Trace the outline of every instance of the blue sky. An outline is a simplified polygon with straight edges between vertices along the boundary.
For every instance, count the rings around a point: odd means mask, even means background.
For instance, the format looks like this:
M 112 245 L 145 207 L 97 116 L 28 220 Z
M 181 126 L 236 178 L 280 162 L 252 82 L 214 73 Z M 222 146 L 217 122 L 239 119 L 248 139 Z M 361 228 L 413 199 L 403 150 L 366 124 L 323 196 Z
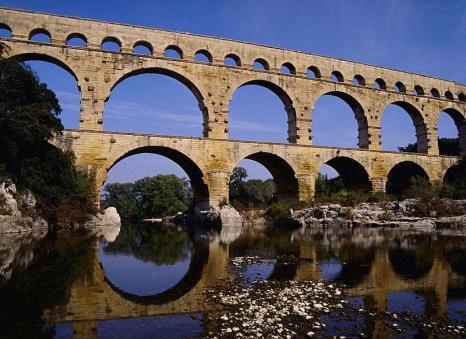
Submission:
M 0 0 L 1 6 L 92 18 L 180 31 L 184 31 L 277 46 L 421 73 L 466 83 L 466 1 L 368 0 L 284 1 L 142 1 L 115 1 Z M 191 92 L 176 81 L 161 75 L 142 75 L 125 81 L 115 88 L 105 108 L 104 129 L 168 134 L 202 136 L 201 113 Z M 249 86 L 240 89 L 235 93 L 230 106 L 231 137 L 241 139 L 258 139 L 284 142 L 286 138 L 286 114 L 279 99 L 265 88 Z M 356 147 L 356 122 L 350 108 L 338 99 L 323 97 L 316 104 L 313 116 L 313 144 Z M 61 69 L 39 62 L 30 62 L 31 66 L 43 81 L 55 90 L 63 108 L 62 118 L 66 127 L 76 127 L 78 120 L 79 93 L 73 79 Z M 112 169 L 109 181 L 133 180 L 146 175 L 174 172 L 184 176 L 178 166 L 163 158 L 156 156 L 140 155 L 123 160 Z M 386 110 L 382 123 L 382 137 L 384 148 L 392 150 L 415 140 L 413 123 L 402 109 L 390 107 Z M 442 115 L 439 125 L 439 134 L 444 137 L 456 137 L 457 132 L 451 119 Z M 249 161 L 241 164 L 247 167 L 252 177 L 264 177 L 268 174 L 259 166 Z M 334 130 L 344 131 L 336 136 Z M 264 123 L 264 114 L 268 121 Z

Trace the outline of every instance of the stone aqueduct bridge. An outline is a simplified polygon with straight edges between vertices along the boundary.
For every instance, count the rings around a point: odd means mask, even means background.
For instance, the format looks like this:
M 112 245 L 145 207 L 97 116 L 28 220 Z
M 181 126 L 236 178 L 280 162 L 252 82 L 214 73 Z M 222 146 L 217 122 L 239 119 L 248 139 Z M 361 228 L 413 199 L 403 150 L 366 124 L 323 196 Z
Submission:
M 309 200 L 313 198 L 315 178 L 322 164 L 326 163 L 337 169 L 347 185 L 354 185 L 376 191 L 384 191 L 393 171 L 409 176 L 414 173 L 424 173 L 432 182 L 441 181 L 458 158 L 439 156 L 437 140 L 437 122 L 441 111 L 447 112 L 454 120 L 458 129 L 461 151 L 466 150 L 466 87 L 451 81 L 369 65 L 278 48 L 190 34 L 69 17 L 0 8 L 0 26 L 11 31 L 11 37 L 1 40 L 9 47 L 8 55 L 23 61 L 40 60 L 51 62 L 67 70 L 76 80 L 81 93 L 79 129 L 67 132 L 62 143 L 67 143 L 75 151 L 78 165 L 96 170 L 99 185 L 105 181 L 108 171 L 118 161 L 130 155 L 142 152 L 153 152 L 166 156 L 179 164 L 191 179 L 198 203 L 201 207 L 214 206 L 228 199 L 228 181 L 234 167 L 244 158 L 255 160 L 264 165 L 271 173 L 278 187 L 279 198 Z M 197 98 L 203 117 L 203 137 L 195 138 L 103 132 L 104 106 L 115 86 L 128 78 L 142 73 L 158 73 L 172 77 L 187 86 Z M 288 144 L 228 140 L 228 106 L 235 90 L 250 83 L 263 86 L 274 92 L 282 101 L 288 116 Z M 352 109 L 358 124 L 358 149 L 329 148 L 312 146 L 311 133 L 312 112 L 315 102 L 323 95 L 335 96 L 344 100 Z M 416 130 L 418 154 L 403 154 L 381 151 L 381 121 L 384 110 L 390 103 L 403 107 L 411 117 Z M 119 45 L 117 52 L 103 50 L 102 45 L 105 41 Z M 32 41 L 39 32 L 50 37 L 49 43 Z M 85 43 L 82 47 L 73 47 L 69 41 L 77 37 Z M 133 48 L 144 46 L 150 55 L 137 54 Z M 166 49 L 178 52 L 179 58 L 166 57 Z M 203 55 L 209 62 L 196 61 L 196 55 Z M 224 63 L 226 56 L 235 62 L 233 66 Z M 254 67 L 258 62 L 264 69 Z

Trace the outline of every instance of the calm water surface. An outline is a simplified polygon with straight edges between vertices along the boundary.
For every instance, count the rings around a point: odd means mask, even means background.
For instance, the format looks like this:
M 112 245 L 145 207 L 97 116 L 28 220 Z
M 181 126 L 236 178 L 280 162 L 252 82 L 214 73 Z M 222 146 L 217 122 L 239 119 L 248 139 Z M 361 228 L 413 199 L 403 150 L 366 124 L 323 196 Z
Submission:
M 414 233 L 395 230 L 372 229 L 299 231 L 291 232 L 232 232 L 225 229 L 220 233 L 192 234 L 180 229 L 149 224 L 127 224 L 118 228 L 102 228 L 96 236 L 83 232 L 42 238 L 31 235 L 2 235 L 0 243 L 0 269 L 3 279 L 0 283 L 0 333 L 1 337 L 114 338 L 170 338 L 201 337 L 209 325 L 209 317 L 217 312 L 216 307 L 206 302 L 202 292 L 239 274 L 244 286 L 251 286 L 252 280 L 325 280 L 343 282 L 347 287 L 346 295 L 349 302 L 358 308 L 369 307 L 379 311 L 400 312 L 407 310 L 414 314 L 448 318 L 466 324 L 466 236 Z M 328 325 L 323 335 L 345 335 L 361 332 L 383 337 L 398 337 L 398 334 L 382 324 L 357 314 L 349 319 L 342 319 L 330 314 L 321 319 Z M 243 266 L 240 270 L 233 270 L 227 259 L 240 256 L 257 256 L 264 260 Z M 407 328 L 403 336 L 423 336 L 417 328 Z M 290 255 L 301 259 L 290 263 Z

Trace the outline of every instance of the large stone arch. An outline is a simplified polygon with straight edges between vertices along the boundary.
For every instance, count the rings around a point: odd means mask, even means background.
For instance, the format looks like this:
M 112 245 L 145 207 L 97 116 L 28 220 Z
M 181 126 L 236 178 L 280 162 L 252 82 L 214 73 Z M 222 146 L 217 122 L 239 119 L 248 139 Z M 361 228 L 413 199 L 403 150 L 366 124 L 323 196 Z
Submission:
M 57 56 L 52 56 L 52 55 L 34 52 L 23 52 L 25 53 L 11 54 L 9 53 L 8 57 L 20 61 L 18 62 L 37 61 L 42 61 L 50 63 L 55 65 L 61 68 L 66 71 L 76 80 L 76 84 L 79 91 L 81 91 L 81 87 L 80 80 L 78 76 L 78 71 L 74 70 L 72 66 L 64 60 Z
M 440 118 L 441 113 L 444 112 L 451 117 L 455 124 L 457 129 L 458 134 L 459 146 L 459 154 L 466 154 L 466 120 L 465 115 L 458 110 L 454 108 L 448 107 L 439 112 L 436 121 L 436 127 L 438 127 L 438 123 Z
M 288 142 L 293 143 L 297 143 L 297 116 L 294 104 L 295 101 L 292 95 L 285 89 L 283 87 L 281 83 L 277 83 L 270 77 L 265 76 L 265 77 L 261 74 L 264 78 L 259 77 L 257 78 L 249 79 L 245 81 L 240 81 L 233 86 L 231 86 L 228 103 L 230 104 L 233 98 L 234 94 L 239 88 L 244 87 L 250 85 L 257 85 L 265 88 L 271 91 L 283 102 L 284 108 L 287 113 L 288 131 Z
M 242 155 L 240 158 L 233 162 L 231 169 L 230 167 L 229 177 L 232 175 L 234 167 L 242 160 L 246 159 L 255 161 L 264 166 L 272 175 L 277 191 L 277 199 L 280 201 L 295 201 L 299 200 L 299 183 L 293 166 L 284 158 L 271 152 L 263 151 L 253 151 Z
M 195 81 L 191 79 L 185 74 L 183 74 L 177 70 L 174 70 L 167 67 L 145 67 L 129 71 L 119 76 L 111 85 L 108 92 L 108 96 L 105 101 L 109 100 L 112 93 L 113 89 L 125 80 L 129 78 L 137 76 L 143 74 L 158 74 L 166 76 L 176 80 L 189 89 L 194 96 L 198 102 L 198 106 L 202 114 L 203 122 L 203 136 L 208 138 L 209 130 L 209 111 L 204 101 L 205 97 L 201 90 L 199 86 L 195 84 Z M 104 119 L 105 117 L 105 110 L 104 112 Z
M 205 171 L 199 166 L 187 155 L 183 152 L 174 148 L 156 145 L 149 145 L 147 146 L 138 146 L 130 147 L 126 150 L 109 158 L 107 161 L 107 166 L 103 169 L 104 173 L 99 173 L 98 176 L 99 181 L 97 185 L 103 185 L 107 177 L 108 172 L 120 161 L 133 155 L 144 153 L 150 153 L 163 156 L 173 161 L 181 167 L 185 171 L 188 176 L 194 191 L 194 202 L 196 207 L 200 209 L 207 209 L 209 206 L 209 190 L 206 178 Z
M 321 97 L 326 96 L 331 96 L 336 97 L 342 100 L 350 107 L 354 114 L 358 127 L 358 148 L 368 149 L 370 142 L 370 136 L 368 130 L 368 121 L 365 110 L 360 102 L 361 101 L 351 94 L 337 90 L 333 89 L 331 90 L 327 90 L 318 96 L 314 103 L 318 101 Z M 312 122 L 312 115 L 311 120 Z
M 338 155 L 324 161 L 321 165 L 324 164 L 330 166 L 336 170 L 342 179 L 345 186 L 348 190 L 352 190 L 369 192 L 372 191 L 372 184 L 370 180 L 370 173 L 361 163 L 354 159 L 350 157 L 342 155 Z
M 429 143 L 428 136 L 427 125 L 423 116 L 417 107 L 413 104 L 406 101 L 402 101 L 398 100 L 389 103 L 385 108 L 383 112 L 381 117 L 381 121 L 386 110 L 389 105 L 394 105 L 404 109 L 411 119 L 415 128 L 416 135 L 417 149 L 417 153 L 428 153 Z
M 386 189 L 386 193 L 398 195 L 403 193 L 410 185 L 410 179 L 417 176 L 423 178 L 428 182 L 430 182 L 430 178 L 426 169 L 425 169 L 419 164 L 413 161 L 403 161 L 394 165 L 390 170 L 387 175 Z

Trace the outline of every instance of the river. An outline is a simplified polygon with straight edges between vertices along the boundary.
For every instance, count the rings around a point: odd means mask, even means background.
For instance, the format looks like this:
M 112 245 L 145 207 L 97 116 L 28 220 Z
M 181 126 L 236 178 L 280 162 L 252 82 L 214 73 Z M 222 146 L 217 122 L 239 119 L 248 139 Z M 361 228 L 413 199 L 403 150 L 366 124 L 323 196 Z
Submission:
M 0 254 L 2 280 L 0 284 L 0 332 L 2 337 L 49 338 L 171 338 L 202 337 L 215 330 L 223 307 L 208 300 L 204 292 L 236 280 L 243 288 L 253 288 L 256 280 L 281 281 L 323 280 L 345 285 L 343 298 L 356 308 L 372 309 L 376 312 L 407 313 L 418 319 L 437 319 L 461 326 L 466 323 L 466 236 L 432 233 L 417 233 L 392 229 L 337 229 L 297 231 L 242 231 L 226 227 L 220 232 L 192 233 L 180 228 L 141 223 L 124 223 L 121 227 L 104 229 L 96 236 L 83 231 L 71 234 L 64 232 L 56 236 L 30 235 L 2 235 Z M 403 331 L 393 327 L 385 318 L 356 312 L 349 316 L 323 315 L 320 320 L 327 326 L 316 334 L 323 336 L 341 335 L 352 336 L 407 337 L 424 336 L 424 330 L 414 323 L 401 324 Z M 248 257 L 252 259 L 237 267 L 232 265 L 231 258 Z

